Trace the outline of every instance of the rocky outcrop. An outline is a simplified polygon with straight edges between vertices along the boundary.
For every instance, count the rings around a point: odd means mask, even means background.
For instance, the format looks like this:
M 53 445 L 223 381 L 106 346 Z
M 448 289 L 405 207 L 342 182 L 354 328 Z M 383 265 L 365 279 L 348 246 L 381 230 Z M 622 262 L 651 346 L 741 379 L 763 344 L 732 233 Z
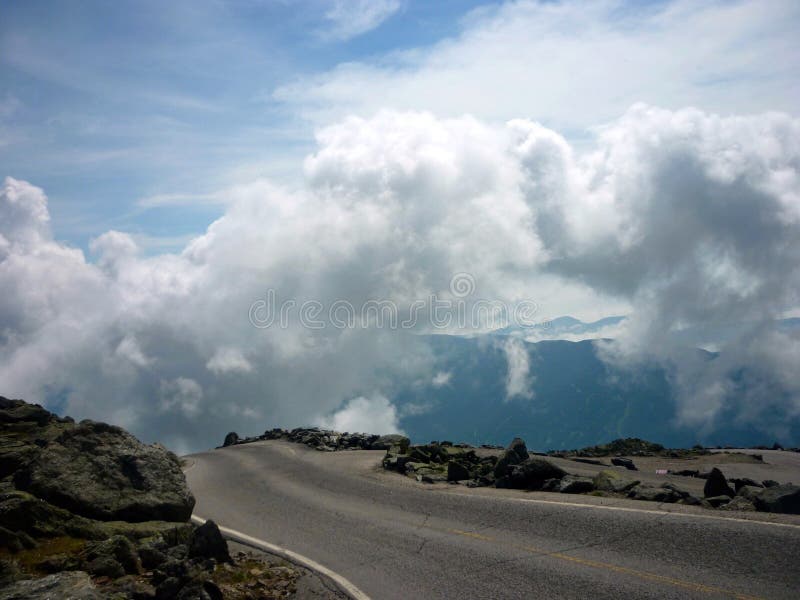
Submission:
M 57 417 L 39 406 L 0 397 L 0 463 L 3 477 L 9 477 L 15 489 L 26 491 L 54 506 L 91 519 L 138 521 L 186 521 L 191 514 L 195 500 L 187 488 L 177 457 L 160 445 L 145 445 L 119 427 L 88 421 L 77 424 L 71 419 Z
M 232 432 L 225 437 L 222 448 L 236 445 L 268 440 L 283 440 L 306 445 L 319 451 L 362 450 L 388 450 L 393 447 L 400 447 L 404 453 L 410 443 L 408 438 L 400 434 L 390 434 L 381 436 L 373 434 L 341 432 L 314 427 L 310 428 L 297 428 L 290 430 L 276 428 L 265 431 L 262 435 L 244 438 L 240 438 L 236 433 Z
M 119 427 L 84 420 L 78 425 L 65 431 L 41 449 L 35 458 L 14 475 L 16 487 L 30 492 L 38 497 L 81 516 L 101 520 L 149 521 L 153 520 L 184 521 L 190 517 L 195 501 L 187 487 L 177 457 L 163 447 L 156 445 L 145 445 Z
M 249 597 L 251 583 L 257 582 L 267 597 L 283 597 L 299 576 L 294 569 L 283 566 L 272 567 L 260 559 L 231 559 L 227 545 L 213 521 L 196 528 L 188 522 L 195 501 L 189 492 L 177 457 L 159 445 L 146 446 L 122 429 L 101 423 L 59 418 L 39 406 L 0 397 L 0 586 L 0 600 L 71 598 L 77 600 L 108 598 L 123 600 L 223 599 L 223 587 L 228 597 Z

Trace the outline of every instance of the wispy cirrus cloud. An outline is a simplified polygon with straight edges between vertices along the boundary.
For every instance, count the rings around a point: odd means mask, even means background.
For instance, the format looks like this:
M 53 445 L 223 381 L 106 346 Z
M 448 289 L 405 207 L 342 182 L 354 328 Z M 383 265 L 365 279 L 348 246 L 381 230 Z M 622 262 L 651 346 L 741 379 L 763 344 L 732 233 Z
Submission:
M 333 0 L 332 5 L 324 14 L 328 26 L 318 32 L 323 39 L 345 41 L 368 32 L 378 27 L 395 14 L 403 7 L 401 0 Z
M 382 108 L 431 111 L 442 116 L 473 115 L 495 121 L 527 116 L 556 127 L 571 137 L 618 116 L 634 103 L 643 102 L 674 109 L 691 106 L 725 114 L 772 110 L 796 111 L 800 58 L 795 37 L 800 5 L 790 0 L 776 0 L 766 5 L 759 0 L 719 1 L 700 3 L 683 0 L 645 4 L 622 0 L 544 2 L 523 0 L 480 8 L 464 19 L 460 33 L 430 46 L 383 54 L 346 62 L 330 70 L 300 78 L 276 88 L 273 97 L 314 122 L 325 123 L 348 114 L 370 114 Z

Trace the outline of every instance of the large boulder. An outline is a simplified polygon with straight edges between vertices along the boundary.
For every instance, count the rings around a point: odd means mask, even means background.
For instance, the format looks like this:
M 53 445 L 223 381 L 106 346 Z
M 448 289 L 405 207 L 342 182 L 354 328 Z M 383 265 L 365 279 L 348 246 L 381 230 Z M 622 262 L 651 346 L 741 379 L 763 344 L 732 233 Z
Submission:
M 494 468 L 494 476 L 498 479 L 507 475 L 510 467 L 521 463 L 529 458 L 529 454 L 525 442 L 520 438 L 515 438 L 499 458 Z
M 561 479 L 567 474 L 562 469 L 546 460 L 538 457 L 532 457 L 518 464 L 510 466 L 507 475 L 497 481 L 497 487 L 502 487 L 518 489 L 527 489 L 534 490 L 541 489 L 546 481 L 552 479 Z
M 40 449 L 35 459 L 14 474 L 15 485 L 53 504 L 85 517 L 102 520 L 122 520 L 135 522 L 152 520 L 173 521 L 186 521 L 190 517 L 195 501 L 187 486 L 177 457 L 160 445 L 145 445 L 121 428 L 91 421 L 84 421 L 77 425 L 67 429 Z
M 593 483 L 596 490 L 618 493 L 623 493 L 628 491 L 639 484 L 641 481 L 628 478 L 615 471 L 609 470 L 604 470 L 593 477 Z
M 230 563 L 231 559 L 226 541 L 224 539 L 218 527 L 214 521 L 208 520 L 194 531 L 189 541 L 188 550 L 188 556 L 191 558 L 209 558 L 221 563 Z
M 731 498 L 736 495 L 734 489 L 732 489 L 724 475 L 719 469 L 715 467 L 710 472 L 704 486 L 704 496 L 707 498 L 722 496 L 728 496 Z
M 800 486 L 789 484 L 784 484 L 763 489 L 758 494 L 754 496 L 753 501 L 757 510 L 766 512 L 796 514 L 800 514 Z

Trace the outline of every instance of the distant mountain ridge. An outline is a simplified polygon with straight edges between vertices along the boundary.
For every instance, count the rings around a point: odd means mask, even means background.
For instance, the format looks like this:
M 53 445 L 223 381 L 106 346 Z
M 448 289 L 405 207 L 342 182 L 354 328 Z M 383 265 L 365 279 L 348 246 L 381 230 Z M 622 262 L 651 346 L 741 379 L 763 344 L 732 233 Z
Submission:
M 690 447 L 694 444 L 748 446 L 774 443 L 777 437 L 751 425 L 738 423 L 734 415 L 723 414 L 711 432 L 676 424 L 677 404 L 668 373 L 656 363 L 633 371 L 617 369 L 606 364 L 596 355 L 597 341 L 589 340 L 577 342 L 552 340 L 535 343 L 522 342 L 530 365 L 532 398 L 518 397 L 506 399 L 507 357 L 495 334 L 473 338 L 439 335 L 428 338 L 439 372 L 447 374 L 446 383 L 437 382 L 426 385 L 407 385 L 394 397 L 400 416 L 400 425 L 415 443 L 446 439 L 455 442 L 505 444 L 516 435 L 524 438 L 533 450 L 569 449 L 601 444 L 617 438 L 637 437 L 654 441 L 669 447 Z M 789 436 L 777 441 L 794 445 L 800 441 L 800 422 L 788 423 Z M 781 415 L 767 415 L 766 419 L 786 425 Z M 714 360 L 715 354 L 696 349 L 706 360 Z
M 575 341 L 582 337 L 586 339 L 613 338 L 617 326 L 621 325 L 627 320 L 627 316 L 610 316 L 591 322 L 584 322 L 571 316 L 563 316 L 527 326 L 514 324 L 492 331 L 492 335 L 516 335 L 534 341 L 549 339 L 568 339 Z M 718 344 L 730 340 L 753 324 L 737 322 L 701 326 L 695 326 L 675 331 L 671 335 L 673 341 L 691 346 L 700 346 L 706 344 Z M 792 317 L 774 321 L 773 325 L 776 331 L 788 332 L 800 330 L 800 318 Z

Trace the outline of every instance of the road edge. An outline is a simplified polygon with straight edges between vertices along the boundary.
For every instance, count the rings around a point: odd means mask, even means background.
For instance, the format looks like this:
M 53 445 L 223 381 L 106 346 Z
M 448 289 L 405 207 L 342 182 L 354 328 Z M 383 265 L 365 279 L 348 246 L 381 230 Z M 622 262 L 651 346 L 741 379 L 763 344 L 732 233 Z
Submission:
M 371 600 L 369 596 L 343 576 L 307 557 L 282 547 L 217 524 L 223 536 L 237 542 L 280 557 L 292 563 L 310 570 L 323 579 L 331 582 L 335 588 L 353 600 Z M 198 515 L 192 514 L 191 521 L 199 525 L 205 523 L 206 519 Z

